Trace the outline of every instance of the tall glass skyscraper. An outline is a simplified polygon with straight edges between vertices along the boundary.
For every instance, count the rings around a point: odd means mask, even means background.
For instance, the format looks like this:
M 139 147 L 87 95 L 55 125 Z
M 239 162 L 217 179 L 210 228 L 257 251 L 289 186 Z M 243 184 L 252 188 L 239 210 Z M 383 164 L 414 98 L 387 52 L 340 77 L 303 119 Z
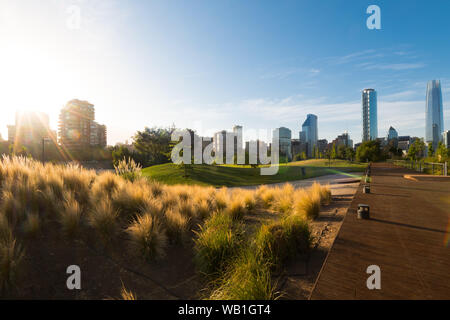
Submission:
M 317 148 L 318 134 L 318 128 L 317 121 L 318 117 L 316 115 L 312 114 L 308 114 L 306 119 L 302 126 L 302 131 L 300 134 L 300 140 L 307 143 L 307 156 L 309 157 L 313 157 L 314 147 L 315 145 Z
M 366 141 L 373 140 L 377 139 L 378 135 L 377 120 L 377 92 L 373 89 L 364 89 L 362 92 L 362 111 L 363 129 L 362 142 Z
M 435 151 L 439 142 L 442 138 L 442 132 L 444 131 L 442 94 L 441 89 L 441 85 L 439 80 L 433 80 L 428 82 L 427 86 L 426 103 L 426 116 L 425 141 L 432 144 Z
M 291 145 L 291 130 L 285 127 L 281 127 L 275 130 L 279 130 L 279 150 L 280 156 L 284 156 L 287 157 L 287 160 L 290 161 L 292 160 Z

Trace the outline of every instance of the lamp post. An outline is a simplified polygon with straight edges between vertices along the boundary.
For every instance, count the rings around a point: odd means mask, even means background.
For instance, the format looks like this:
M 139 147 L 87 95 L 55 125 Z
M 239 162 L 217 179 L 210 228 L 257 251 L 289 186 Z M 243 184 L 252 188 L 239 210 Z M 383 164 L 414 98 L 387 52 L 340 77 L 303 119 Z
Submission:
M 45 163 L 45 143 L 51 140 L 47 137 L 43 137 L 42 140 L 42 162 Z

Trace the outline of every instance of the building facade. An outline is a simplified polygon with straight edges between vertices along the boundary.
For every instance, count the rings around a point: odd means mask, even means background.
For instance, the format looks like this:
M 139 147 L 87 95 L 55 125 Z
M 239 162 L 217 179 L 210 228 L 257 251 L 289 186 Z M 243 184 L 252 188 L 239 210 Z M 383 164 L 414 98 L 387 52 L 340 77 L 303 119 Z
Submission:
M 412 142 L 410 136 L 398 136 L 398 142 L 397 147 L 406 153 L 407 153 Z
M 362 92 L 362 113 L 363 129 L 362 140 L 363 142 L 371 140 L 376 140 L 378 136 L 377 115 L 377 92 L 373 89 L 364 89 Z
M 313 157 L 315 148 L 317 148 L 318 134 L 318 119 L 316 115 L 312 114 L 308 114 L 306 119 L 302 125 L 302 130 L 299 135 L 300 141 L 306 143 L 307 157 Z
M 432 143 L 434 150 L 436 150 L 439 142 L 442 138 L 442 132 L 444 131 L 443 110 L 442 94 L 441 89 L 441 85 L 439 80 L 433 80 L 428 82 L 427 86 L 426 101 L 426 115 L 425 138 L 425 143 Z
M 63 147 L 64 150 L 71 151 L 81 151 L 86 148 L 93 147 L 106 146 L 107 140 L 106 126 L 95 123 L 95 109 L 93 105 L 86 101 L 84 101 L 75 99 L 68 102 L 65 107 L 61 111 L 59 121 L 59 142 Z
M 341 135 L 337 136 L 338 137 L 334 140 L 333 140 L 332 144 L 334 144 L 336 148 L 341 145 L 343 145 L 347 147 L 353 148 L 353 140 L 351 140 L 349 134 L 346 132 Z
M 394 139 L 398 139 L 398 134 L 396 130 L 391 125 L 390 127 L 387 134 L 387 141 L 393 140 Z
M 291 141 L 291 130 L 285 127 L 281 127 L 277 129 L 274 130 L 279 130 L 279 152 L 280 156 L 284 156 L 289 161 L 293 160 L 292 159 L 292 155 L 291 150 L 292 150 Z
M 442 133 L 442 139 L 443 143 L 446 148 L 450 148 L 450 130 L 447 130 Z
M 8 125 L 8 143 L 15 145 L 20 145 L 29 146 L 37 144 L 41 144 L 44 138 L 55 139 L 53 136 L 53 131 L 50 130 L 49 123 L 49 118 L 47 114 L 39 112 L 16 112 L 15 123 L 14 125 Z

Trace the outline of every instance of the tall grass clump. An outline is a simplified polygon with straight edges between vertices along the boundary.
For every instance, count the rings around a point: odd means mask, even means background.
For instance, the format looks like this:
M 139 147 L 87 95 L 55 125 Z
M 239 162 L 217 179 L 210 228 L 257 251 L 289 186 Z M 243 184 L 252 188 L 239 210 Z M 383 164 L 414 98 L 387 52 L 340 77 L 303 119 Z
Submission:
M 222 211 L 226 209 L 228 205 L 229 201 L 229 193 L 227 188 L 224 187 L 214 193 L 212 203 L 216 211 Z
M 82 207 L 87 207 L 90 202 L 91 187 L 96 177 L 95 171 L 82 169 L 79 165 L 75 164 L 69 164 L 64 167 L 61 171 L 63 182 L 64 188 L 72 192 L 75 198 L 79 203 Z
M 212 300 L 270 300 L 275 298 L 274 289 L 272 285 L 270 264 L 259 258 L 253 249 L 249 248 L 245 248 L 241 253 L 233 262 L 230 267 L 216 282 L 216 287 L 208 298 Z
M 182 214 L 175 208 L 171 208 L 165 211 L 164 220 L 165 229 L 167 237 L 169 243 L 174 244 L 179 244 L 183 243 L 187 235 L 187 231 L 189 230 L 189 218 Z
M 222 272 L 235 256 L 239 250 L 243 241 L 242 226 L 238 223 L 233 223 L 233 219 L 230 215 L 221 213 L 214 213 L 210 218 L 206 220 L 203 226 L 200 226 L 200 230 L 196 232 L 197 236 L 195 240 L 195 260 L 200 271 L 206 274 L 211 275 Z
M 332 199 L 332 194 L 329 185 L 323 186 L 322 186 L 318 183 L 315 182 L 311 188 L 311 192 L 320 194 L 319 195 L 321 204 L 326 205 L 330 204 L 330 203 Z
M 133 182 L 141 178 L 142 176 L 142 167 L 141 165 L 136 163 L 133 159 L 129 158 L 127 159 L 123 159 L 118 162 L 118 164 L 114 166 L 116 174 L 131 182 Z
M 246 191 L 242 190 L 243 194 L 243 199 L 245 207 L 249 213 L 253 212 L 256 209 L 257 205 L 257 201 L 255 195 L 256 194 L 252 191 Z
M 272 204 L 275 199 L 276 188 L 270 188 L 268 187 L 263 185 L 257 189 L 256 194 L 263 208 L 270 208 Z
M 66 199 L 61 210 L 59 219 L 61 226 L 63 235 L 69 238 L 72 238 L 78 234 L 81 226 L 82 209 L 78 201 L 74 197 L 72 193 L 66 192 Z
M 122 181 L 120 177 L 111 172 L 103 172 L 96 177 L 91 188 L 93 194 L 95 198 L 99 199 L 105 197 L 110 197 L 111 199 L 113 193 L 118 190 L 121 185 Z
M 113 192 L 112 196 L 111 201 L 114 207 L 123 218 L 128 219 L 133 218 L 137 215 L 143 213 L 148 204 L 148 201 L 152 199 L 151 193 L 149 189 L 146 184 L 142 183 L 134 183 L 128 182 L 123 184 L 120 188 Z
M 276 269 L 280 267 L 282 263 L 299 254 L 307 252 L 310 246 L 311 240 L 311 235 L 307 221 L 298 215 L 288 215 L 277 221 L 272 222 L 268 224 L 263 224 L 256 233 L 254 241 L 255 250 L 262 260 L 267 262 Z
M 144 214 L 144 215 L 136 217 L 134 222 L 128 227 L 127 232 L 129 236 L 132 249 L 137 255 L 148 261 L 157 259 L 164 256 L 167 238 L 157 218 L 149 214 Z
M 0 214 L 0 243 L 8 243 L 12 241 L 13 239 L 12 229 L 6 217 L 5 216 Z
M 136 294 L 129 290 L 125 288 L 124 284 L 122 282 L 121 295 L 121 299 L 124 300 L 137 300 L 137 298 Z
M 23 226 L 23 230 L 26 236 L 31 237 L 35 237 L 39 232 L 41 228 L 41 219 L 38 213 L 36 212 L 29 212 L 24 222 Z
M 320 192 L 314 192 L 314 190 L 308 190 L 300 189 L 295 192 L 294 199 L 293 209 L 293 213 L 301 216 L 308 219 L 312 219 L 316 218 L 319 214 L 320 210 L 320 205 L 321 201 Z
M 233 197 L 235 198 L 231 199 L 229 204 L 225 212 L 226 214 L 230 215 L 233 221 L 240 220 L 242 220 L 247 212 L 247 210 L 244 202 L 241 197 Z
M 104 199 L 96 203 L 93 208 L 88 217 L 88 223 L 97 233 L 104 244 L 105 244 L 114 238 L 117 234 L 119 230 L 118 221 L 118 213 L 112 204 L 109 198 L 104 198 Z
M 21 246 L 17 243 L 15 239 L 8 241 L 4 241 L 0 242 L 0 292 L 6 292 L 12 289 L 17 286 L 17 281 L 19 277 L 20 269 L 22 260 L 24 256 L 24 252 Z

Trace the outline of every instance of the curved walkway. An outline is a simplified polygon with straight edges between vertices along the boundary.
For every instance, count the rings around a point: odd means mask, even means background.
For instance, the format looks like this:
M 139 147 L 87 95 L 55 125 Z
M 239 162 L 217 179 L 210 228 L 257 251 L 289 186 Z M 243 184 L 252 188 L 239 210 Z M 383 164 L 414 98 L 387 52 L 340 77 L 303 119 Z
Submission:
M 361 179 L 362 173 L 353 173 L 350 175 L 339 175 L 341 174 L 326 175 L 302 180 L 298 180 L 286 182 L 270 184 L 267 184 L 267 186 L 272 187 L 281 187 L 286 184 L 290 184 L 294 186 L 294 188 L 306 188 L 311 186 L 315 182 L 319 183 L 323 185 L 329 185 L 333 196 L 354 195 L 360 183 Z M 255 189 L 260 187 L 260 184 L 255 186 L 250 186 L 234 187 L 232 188 L 251 189 Z

